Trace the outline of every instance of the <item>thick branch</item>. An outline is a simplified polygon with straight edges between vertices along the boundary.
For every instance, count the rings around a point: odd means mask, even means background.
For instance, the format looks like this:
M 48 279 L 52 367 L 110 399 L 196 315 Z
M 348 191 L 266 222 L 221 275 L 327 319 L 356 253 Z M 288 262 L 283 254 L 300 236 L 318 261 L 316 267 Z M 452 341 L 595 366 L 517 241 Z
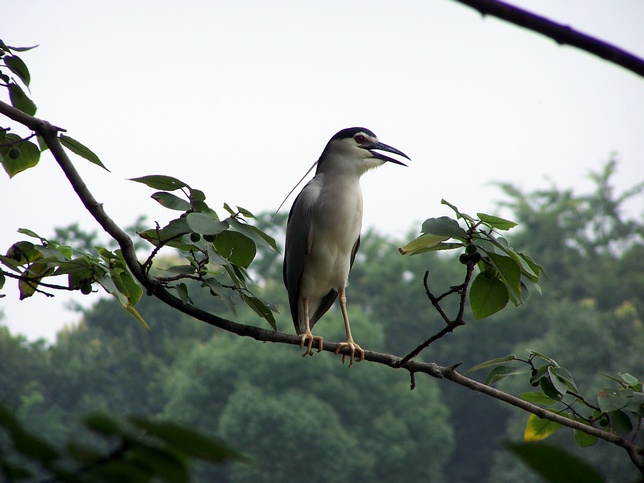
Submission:
M 460 3 L 472 7 L 484 15 L 491 15 L 519 26 L 541 34 L 554 40 L 560 44 L 573 46 L 627 69 L 640 76 L 644 76 L 644 60 L 620 48 L 573 29 L 569 26 L 557 23 L 530 12 L 497 0 L 454 0 Z
M 165 303 L 183 313 L 209 324 L 240 336 L 250 337 L 259 341 L 288 344 L 300 346 L 301 337 L 241 324 L 211 314 L 191 305 L 187 305 L 164 288 L 144 271 L 136 256 L 133 241 L 105 212 L 102 205 L 93 196 L 74 167 L 57 137 L 61 129 L 52 125 L 48 122 L 27 115 L 0 100 L 0 113 L 24 125 L 40 134 L 47 144 L 56 160 L 84 205 L 103 229 L 118 242 L 128 267 L 137 280 L 148 290 L 148 294 L 155 296 Z M 626 449 L 629 455 L 637 467 L 644 472 L 644 464 L 637 455 L 644 454 L 644 450 L 630 441 L 610 433 L 563 417 L 491 387 L 468 378 L 456 372 L 455 367 L 446 367 L 433 363 L 409 361 L 399 366 L 401 358 L 394 355 L 365 350 L 364 360 L 385 365 L 394 368 L 404 368 L 412 374 L 424 373 L 436 378 L 444 378 L 467 388 L 483 393 L 543 418 L 597 437 Z M 339 344 L 325 341 L 322 350 L 334 353 Z M 340 352 L 349 356 L 349 349 L 345 347 Z

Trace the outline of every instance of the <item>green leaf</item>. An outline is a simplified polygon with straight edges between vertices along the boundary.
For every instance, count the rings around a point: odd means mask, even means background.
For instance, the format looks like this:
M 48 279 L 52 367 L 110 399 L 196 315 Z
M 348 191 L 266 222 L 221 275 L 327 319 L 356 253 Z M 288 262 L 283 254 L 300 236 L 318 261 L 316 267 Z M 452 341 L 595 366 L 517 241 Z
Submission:
M 398 249 L 401 255 L 405 255 L 408 254 L 413 255 L 428 251 L 435 247 L 439 246 L 443 241 L 448 240 L 450 236 L 437 235 L 431 234 L 423 234 Z
M 539 386 L 546 395 L 551 398 L 559 401 L 563 398 L 563 394 L 553 383 L 551 377 L 541 377 L 539 380 Z M 550 368 L 548 367 L 547 373 L 550 374 L 549 372 Z
M 507 362 L 512 361 L 518 359 L 513 355 L 509 355 L 501 358 L 490 359 L 492 360 L 485 361 L 474 366 L 464 373 L 465 374 L 495 365 L 501 364 Z
M 163 191 L 159 191 L 155 193 L 150 197 L 166 208 L 179 211 L 186 211 L 191 208 L 191 204 L 187 201 L 176 196 L 170 193 Z
M 130 416 L 129 419 L 132 424 L 146 431 L 148 435 L 159 439 L 171 447 L 179 450 L 192 457 L 211 462 L 219 462 L 232 460 L 241 461 L 249 461 L 249 458 L 240 453 L 217 440 L 209 437 L 190 428 L 182 426 L 172 422 L 158 421 L 154 421 L 138 416 Z
M 194 304 L 189 296 L 187 285 L 184 283 L 179 283 L 174 287 L 176 290 L 183 304 L 187 305 L 188 304 Z
M 23 228 L 18 228 L 17 232 L 34 238 L 38 238 L 41 242 L 41 243 L 45 243 L 47 240 L 39 235 L 33 231 L 29 229 Z
M 248 296 L 243 293 L 239 293 L 242 299 L 256 314 L 267 320 L 273 329 L 273 330 L 277 330 L 276 321 L 272 312 L 266 304 L 256 297 L 252 296 Z
M 561 383 L 565 386 L 560 389 L 563 389 L 568 390 L 574 391 L 575 393 L 579 392 L 574 381 L 571 373 L 566 369 L 562 367 L 558 366 L 558 367 L 549 368 L 549 373 Z
M 169 483 L 183 483 L 191 481 L 191 478 L 187 460 L 181 457 L 172 449 L 165 447 L 160 447 L 149 445 L 143 446 L 144 442 L 141 441 L 129 449 L 127 454 L 128 460 L 132 462 L 135 466 L 143 469 L 150 475 L 155 475 L 162 481 Z M 160 481 L 155 478 L 151 481 Z
M 256 254 L 256 245 L 252 240 L 239 232 L 229 231 L 224 231 L 217 236 L 213 244 L 217 252 L 226 259 L 236 265 L 246 268 L 250 265 Z
M 4 60 L 5 64 L 13 73 L 17 75 L 27 87 L 30 83 L 30 74 L 28 68 L 21 58 L 15 55 L 5 55 L 2 59 Z
M 109 172 L 109 171 L 104 165 L 96 154 L 83 144 L 72 138 L 63 134 L 60 134 L 59 139 L 62 145 L 77 155 L 82 157 L 87 160 L 93 163 Z
M 478 320 L 489 316 L 503 309 L 506 305 L 509 299 L 507 288 L 501 280 L 497 277 L 490 277 L 484 272 L 480 272 L 471 284 L 469 298 L 472 311 L 474 318 Z
M 561 428 L 560 424 L 549 420 L 540 418 L 534 414 L 530 414 L 524 432 L 524 441 L 539 441 L 545 439 Z
M 15 108 L 31 116 L 35 115 L 37 108 L 36 104 L 27 96 L 20 86 L 14 83 L 10 83 L 8 86 L 11 103 Z
M 125 295 L 128 296 L 129 300 L 131 301 L 132 305 L 136 305 L 140 299 L 143 293 L 143 289 L 135 279 L 130 273 L 129 271 L 125 271 L 120 274 L 121 280 L 124 286 L 126 291 Z
M 633 429 L 632 423 L 630 418 L 624 411 L 620 410 L 616 410 L 607 413 L 608 418 L 610 419 L 611 431 L 613 433 L 623 437 L 629 434 Z
M 555 360 L 544 354 L 534 350 L 528 350 L 529 354 L 534 357 L 538 357 L 543 359 L 555 366 L 559 367 L 559 365 Z
M 544 271 L 543 267 L 535 262 L 531 257 L 521 252 L 516 252 L 522 261 L 523 272 L 530 278 L 535 282 L 537 282 L 540 276 Z
M 33 167 L 37 165 L 40 159 L 40 150 L 37 145 L 29 141 L 24 141 L 20 136 L 10 133 L 5 136 L 0 145 L 0 161 L 10 178 L 21 172 Z
M 131 178 L 130 181 L 132 181 L 144 184 L 154 189 L 168 191 L 172 191 L 186 187 L 189 185 L 178 179 L 173 177 L 162 175 L 151 175 L 135 178 Z
M 483 213 L 477 213 L 477 215 L 481 221 L 490 226 L 499 230 L 508 230 L 518 225 L 516 223 L 496 216 L 490 215 Z
M 236 207 L 238 211 L 238 212 L 247 218 L 256 218 L 253 214 L 253 213 L 242 207 L 238 206 Z
M 445 205 L 449 207 L 457 214 L 457 218 L 462 218 L 468 220 L 469 222 L 476 223 L 476 220 L 475 220 L 470 216 L 464 213 L 460 212 L 456 206 L 448 202 L 444 199 L 441 199 L 441 204 Z
M 42 278 L 52 274 L 54 270 L 48 263 L 44 263 L 36 262 L 31 265 L 22 275 L 19 282 L 20 300 L 23 300 L 31 296 L 35 293 Z
M 456 238 L 467 238 L 467 233 L 464 229 L 460 227 L 457 221 L 447 216 L 437 218 L 429 218 L 422 224 L 421 231 L 424 234 L 428 234 L 444 236 Z
M 498 366 L 492 369 L 486 378 L 485 384 L 490 385 L 494 384 L 500 380 L 508 376 L 514 375 L 518 375 L 523 374 L 529 371 L 528 367 L 502 366 Z
M 221 298 L 231 312 L 236 315 L 236 310 L 235 303 L 233 297 L 235 293 L 232 289 L 225 287 L 218 281 L 214 278 L 210 277 L 205 281 L 207 285 L 212 291 L 215 295 Z
M 597 443 L 598 439 L 596 436 L 590 435 L 582 431 L 575 429 L 574 432 L 574 437 L 579 447 L 587 447 L 595 445 Z
M 132 304 L 126 304 L 128 305 L 124 306 L 125 310 L 139 322 L 146 330 L 151 331 L 151 328 L 140 314 L 135 308 Z
M 159 230 L 155 229 L 149 229 L 139 233 L 139 236 L 156 246 L 163 244 L 189 251 L 191 247 L 181 242 L 183 236 L 191 231 L 184 217 L 170 221 L 166 226 Z
M 493 253 L 488 253 L 488 256 L 493 265 L 498 271 L 500 276 L 507 287 L 510 295 L 517 300 L 521 300 L 521 267 L 510 257 Z
M 604 412 L 609 412 L 623 409 L 630 403 L 630 399 L 635 392 L 631 389 L 622 389 L 618 390 L 610 389 L 604 389 L 598 393 L 598 401 L 600 409 Z
M 530 391 L 519 394 L 519 397 L 524 400 L 533 404 L 540 405 L 550 405 L 554 404 L 559 401 L 551 398 L 542 391 Z
M 631 375 L 628 373 L 618 373 L 619 376 L 624 382 L 630 386 L 636 386 L 639 384 L 639 380 L 635 377 Z
M 568 388 L 564 381 L 557 377 L 553 372 L 553 368 L 549 366 L 548 370 L 549 378 L 550 382 L 557 392 L 562 396 L 566 394 L 568 390 Z
M 185 219 L 191 231 L 204 235 L 217 235 L 228 229 L 229 225 L 227 221 L 219 221 L 205 213 L 189 213 Z
M 276 243 L 274 239 L 255 226 L 240 222 L 240 221 L 234 218 L 227 218 L 231 228 L 236 231 L 246 236 L 252 240 L 258 245 L 264 246 L 275 251 L 279 251 Z
M 546 481 L 550 483 L 603 483 L 604 479 L 597 470 L 584 461 L 557 447 L 540 443 L 511 443 L 506 446 L 529 467 Z
M 119 435 L 119 436 L 124 434 L 123 430 L 120 427 L 117 422 L 110 417 L 102 413 L 91 413 L 83 418 L 83 424 L 89 429 L 97 433 L 108 436 Z

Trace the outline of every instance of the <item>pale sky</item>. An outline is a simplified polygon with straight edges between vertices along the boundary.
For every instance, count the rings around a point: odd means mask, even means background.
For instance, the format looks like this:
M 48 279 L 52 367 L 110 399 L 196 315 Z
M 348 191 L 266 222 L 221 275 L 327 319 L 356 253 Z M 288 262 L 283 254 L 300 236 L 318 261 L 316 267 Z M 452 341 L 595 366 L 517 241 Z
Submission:
M 32 96 L 39 108 L 37 115 L 67 129 L 68 134 L 92 148 L 112 172 L 108 173 L 78 158 L 77 167 L 106 211 L 121 225 L 129 225 L 142 213 L 163 224 L 172 216 L 149 198 L 152 190 L 125 179 L 150 174 L 170 174 L 206 192 L 210 206 L 219 209 L 224 202 L 258 212 L 274 210 L 317 157 L 330 137 L 343 127 L 364 126 L 412 158 L 408 168 L 388 164 L 364 176 L 365 226 L 400 239 L 427 217 L 451 214 L 440 202 L 443 197 L 467 212 L 492 211 L 501 194 L 490 182 L 512 182 L 527 190 L 548 186 L 548 178 L 561 188 L 588 189 L 587 172 L 601 168 L 612 152 L 618 152 L 617 189 L 626 189 L 644 178 L 644 79 L 593 56 L 493 18 L 485 17 L 451 0 L 372 1 L 214 1 L 100 2 L 39 0 L 16 2 L 3 9 L 2 39 L 9 45 L 41 45 L 22 56 L 32 71 Z M 45 155 L 38 167 L 10 179 L 0 171 L 0 201 L 2 207 L 1 253 L 21 237 L 15 231 L 24 226 L 48 237 L 54 228 L 78 221 L 88 232 L 97 228 L 50 157 Z M 509 2 L 644 56 L 644 2 L 637 0 L 526 0 Z M 14 281 L 8 280 L 0 306 L 12 331 L 53 340 L 56 331 L 79 317 L 63 308 L 68 295 L 47 299 L 40 295 L 19 303 Z M 644 206 L 630 206 L 634 216 L 641 217 Z M 93 298 L 79 297 L 87 305 Z

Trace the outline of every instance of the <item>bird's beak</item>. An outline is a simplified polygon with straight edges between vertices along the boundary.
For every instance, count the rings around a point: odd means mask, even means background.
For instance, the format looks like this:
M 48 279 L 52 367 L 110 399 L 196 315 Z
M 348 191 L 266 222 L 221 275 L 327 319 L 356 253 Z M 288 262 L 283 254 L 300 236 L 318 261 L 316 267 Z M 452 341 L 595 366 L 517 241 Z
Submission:
M 365 147 L 370 151 L 374 158 L 380 159 L 386 161 L 405 166 L 407 166 L 406 164 L 398 160 L 391 157 L 385 155 L 377 151 L 383 151 L 395 154 L 411 160 L 408 156 L 399 150 L 380 142 L 376 142 Z

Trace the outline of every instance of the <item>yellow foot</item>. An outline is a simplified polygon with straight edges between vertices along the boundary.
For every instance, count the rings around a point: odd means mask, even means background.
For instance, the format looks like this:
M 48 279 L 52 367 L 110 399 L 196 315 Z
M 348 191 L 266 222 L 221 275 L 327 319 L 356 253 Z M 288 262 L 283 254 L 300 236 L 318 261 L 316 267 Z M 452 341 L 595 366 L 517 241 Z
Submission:
M 357 344 L 351 340 L 346 340 L 348 341 L 338 343 L 338 345 L 335 351 L 335 354 L 338 355 L 340 350 L 344 347 L 349 347 L 350 352 L 349 356 L 350 360 L 348 367 L 351 367 L 354 361 L 354 356 L 357 351 L 360 357 L 356 360 L 359 362 L 364 359 L 364 350 Z M 342 354 L 342 363 L 344 363 L 347 354 Z
M 318 352 L 322 351 L 323 343 L 323 337 L 319 336 L 315 336 L 310 332 L 312 331 L 308 331 L 301 335 L 300 349 L 304 348 L 306 342 L 308 339 L 308 343 L 306 343 L 306 351 L 302 355 L 302 357 L 309 355 L 313 356 L 312 347 L 314 340 L 318 342 Z

